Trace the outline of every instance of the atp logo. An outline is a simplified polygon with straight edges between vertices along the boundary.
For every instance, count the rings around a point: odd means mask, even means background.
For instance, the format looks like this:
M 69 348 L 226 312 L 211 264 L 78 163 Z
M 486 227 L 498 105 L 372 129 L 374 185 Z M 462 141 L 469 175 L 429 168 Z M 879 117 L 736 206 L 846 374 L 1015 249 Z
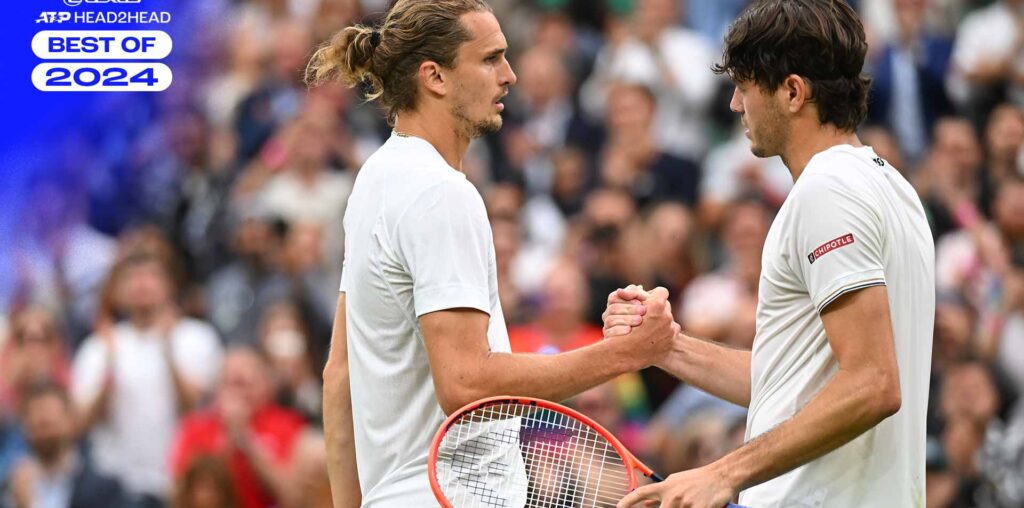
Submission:
M 36 23 L 63 23 L 71 21 L 71 12 L 60 12 L 44 11 L 36 21 Z
M 141 3 L 141 0 L 63 0 L 64 4 L 71 7 L 77 7 L 83 3 L 90 4 L 136 4 Z

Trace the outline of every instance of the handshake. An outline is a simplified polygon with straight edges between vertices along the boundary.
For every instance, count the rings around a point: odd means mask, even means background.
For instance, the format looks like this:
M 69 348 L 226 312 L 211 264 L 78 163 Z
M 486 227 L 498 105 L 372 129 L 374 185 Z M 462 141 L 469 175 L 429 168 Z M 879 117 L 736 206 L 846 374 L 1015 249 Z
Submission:
M 641 286 L 631 285 L 613 292 L 608 296 L 608 305 L 602 316 L 604 337 L 621 341 L 634 371 L 664 362 L 673 350 L 680 332 L 680 327 L 673 319 L 667 288 L 659 287 L 647 292 Z

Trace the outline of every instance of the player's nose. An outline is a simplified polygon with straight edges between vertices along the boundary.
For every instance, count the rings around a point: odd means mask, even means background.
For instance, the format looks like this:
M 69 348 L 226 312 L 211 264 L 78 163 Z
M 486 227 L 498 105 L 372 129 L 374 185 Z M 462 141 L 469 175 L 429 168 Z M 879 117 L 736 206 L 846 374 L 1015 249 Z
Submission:
M 736 113 L 743 113 L 742 103 L 738 87 L 735 87 L 730 103 L 730 110 Z
M 510 64 L 507 59 L 503 59 L 504 63 L 503 73 L 501 74 L 502 78 L 501 86 L 511 86 L 515 85 L 517 81 L 517 77 Z

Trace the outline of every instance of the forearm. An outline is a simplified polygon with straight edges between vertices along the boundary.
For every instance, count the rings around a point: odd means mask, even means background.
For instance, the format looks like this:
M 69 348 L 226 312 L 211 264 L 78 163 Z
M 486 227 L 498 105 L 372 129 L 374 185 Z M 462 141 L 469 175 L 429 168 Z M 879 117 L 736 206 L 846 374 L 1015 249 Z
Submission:
M 333 369 L 329 364 L 325 374 L 323 393 L 323 414 L 326 445 L 327 464 L 333 500 L 335 508 L 358 507 L 361 503 L 361 493 L 356 465 L 351 399 L 347 365 L 342 369 Z
M 361 505 L 361 490 L 359 482 L 356 461 L 347 344 L 346 307 L 346 294 L 342 292 L 338 299 L 328 360 L 323 373 L 323 415 L 328 473 L 334 508 L 357 507 Z
M 894 405 L 891 398 L 878 393 L 873 375 L 853 373 L 840 369 L 826 387 L 792 418 L 748 443 L 717 462 L 712 466 L 739 490 L 765 482 L 837 449 L 873 427 L 898 410 L 898 397 Z
M 683 334 L 678 334 L 673 351 L 663 362 L 659 362 L 657 366 L 682 380 L 711 394 L 744 407 L 749 406 L 751 394 L 751 351 L 736 349 L 717 343 Z
M 623 354 L 621 345 L 608 340 L 575 350 L 555 355 L 498 353 L 490 353 L 473 374 L 473 378 L 461 383 L 459 393 L 440 399 L 448 399 L 441 403 L 446 413 L 450 414 L 464 405 L 484 397 L 503 395 L 515 395 L 555 401 L 562 401 L 624 373 L 644 367 L 631 361 Z

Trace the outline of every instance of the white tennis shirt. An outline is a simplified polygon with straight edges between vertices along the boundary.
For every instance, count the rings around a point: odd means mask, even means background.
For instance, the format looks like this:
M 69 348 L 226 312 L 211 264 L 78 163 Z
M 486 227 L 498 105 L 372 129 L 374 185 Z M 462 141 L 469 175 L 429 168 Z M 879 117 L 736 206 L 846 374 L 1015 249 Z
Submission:
M 748 416 L 747 440 L 751 440 L 791 418 L 829 382 L 838 368 L 819 313 L 843 293 L 875 285 L 887 286 L 901 386 L 902 406 L 899 412 L 851 442 L 810 463 L 741 493 L 739 504 L 758 508 L 791 507 L 861 508 L 868 507 L 924 507 L 925 427 L 935 302 L 934 245 L 920 200 L 908 181 L 870 148 L 838 145 L 815 155 L 795 184 L 770 228 L 763 251 L 755 338 L 752 353 L 752 396 Z
M 392 507 L 437 506 L 428 482 L 427 461 L 431 440 L 445 416 L 436 399 L 431 373 L 418 318 L 426 313 L 453 308 L 475 308 L 489 314 L 488 341 L 492 352 L 510 352 L 509 340 L 499 301 L 493 239 L 483 200 L 464 174 L 450 167 L 433 146 L 421 138 L 393 135 L 365 162 L 356 179 L 344 217 L 345 258 L 340 290 L 346 293 L 347 334 L 356 456 L 364 507 Z

